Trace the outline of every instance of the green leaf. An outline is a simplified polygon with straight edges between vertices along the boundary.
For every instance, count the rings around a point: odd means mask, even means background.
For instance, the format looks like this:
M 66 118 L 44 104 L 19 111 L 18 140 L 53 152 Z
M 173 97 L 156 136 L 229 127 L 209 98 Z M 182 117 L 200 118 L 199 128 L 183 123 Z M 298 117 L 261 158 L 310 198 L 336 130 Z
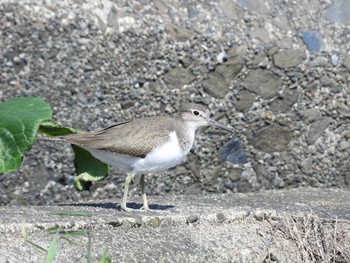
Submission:
M 72 128 L 64 127 L 57 123 L 51 120 L 45 120 L 47 121 L 43 121 L 40 125 L 38 132 L 52 136 L 59 136 L 71 134 L 76 133 L 78 133 L 80 130 Z
M 112 261 L 110 256 L 107 250 L 105 250 L 100 261 L 100 263 L 111 263 Z
M 71 145 L 75 153 L 75 158 L 74 162 L 77 176 L 74 179 L 74 184 L 77 190 L 88 190 L 91 185 L 91 182 L 100 181 L 107 177 L 109 169 L 109 166 L 95 158 L 86 150 L 74 145 Z
M 19 98 L 13 99 L 0 103 L 0 174 L 17 169 L 20 165 L 25 151 L 29 150 L 34 142 L 38 128 L 42 121 L 51 119 L 52 115 L 52 111 L 50 105 L 42 99 L 37 97 L 28 97 L 24 98 Z
M 50 263 L 54 261 L 58 246 L 59 241 L 60 239 L 60 237 L 57 233 L 53 238 L 47 251 L 46 263 Z

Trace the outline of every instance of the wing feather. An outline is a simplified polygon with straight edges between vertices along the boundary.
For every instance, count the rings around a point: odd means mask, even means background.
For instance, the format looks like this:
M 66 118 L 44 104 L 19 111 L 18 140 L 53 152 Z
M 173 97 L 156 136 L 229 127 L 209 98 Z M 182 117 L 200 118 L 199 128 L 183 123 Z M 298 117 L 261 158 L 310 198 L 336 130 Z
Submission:
M 86 148 L 104 150 L 127 156 L 135 156 L 143 158 L 158 145 L 164 143 L 169 138 L 169 134 L 174 130 L 174 123 L 172 118 L 165 116 L 160 116 L 156 117 L 150 117 L 127 122 L 122 122 L 96 132 L 91 132 L 62 136 L 61 139 L 76 145 Z M 161 127 L 155 127 L 154 123 L 161 123 Z

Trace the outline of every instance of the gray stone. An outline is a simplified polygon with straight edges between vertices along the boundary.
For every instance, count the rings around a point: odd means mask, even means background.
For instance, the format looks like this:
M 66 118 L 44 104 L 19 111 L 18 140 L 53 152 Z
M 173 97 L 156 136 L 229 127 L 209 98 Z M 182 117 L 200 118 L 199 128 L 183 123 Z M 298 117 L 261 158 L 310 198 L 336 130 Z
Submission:
M 163 86 L 160 79 L 158 79 L 155 81 L 150 82 L 149 89 L 150 87 L 150 90 L 156 94 L 161 94 L 163 90 Z
M 240 177 L 241 179 L 242 173 L 242 169 L 231 167 L 230 170 L 230 172 L 228 176 L 232 182 L 236 182 L 239 181 Z
M 217 215 L 216 213 L 217 221 L 218 223 L 222 223 L 223 222 L 227 219 L 224 213 L 218 213 Z
M 337 86 L 338 85 L 336 81 L 336 80 L 333 79 L 327 76 L 323 76 L 320 80 L 321 81 L 321 85 L 324 87 L 328 87 L 332 88 Z
M 350 117 L 350 107 L 345 104 L 346 103 L 340 102 L 336 102 L 334 106 L 334 108 L 338 111 L 341 116 L 346 117 Z
M 293 136 L 292 131 L 287 127 L 285 127 L 275 124 L 260 129 L 253 134 L 253 135 L 249 137 L 248 142 L 258 150 L 269 153 L 276 152 L 281 152 L 289 150 L 288 145 Z
M 255 94 L 244 89 L 240 90 L 242 91 L 239 91 L 237 95 L 236 94 L 237 100 L 235 104 L 235 109 L 242 112 L 247 112 L 251 107 L 254 101 L 256 96 Z
M 252 60 L 251 63 L 254 64 L 268 64 L 269 60 L 266 54 L 262 52 L 261 52 L 257 54 L 256 54 Z
M 196 32 L 193 30 L 185 28 L 181 28 L 181 29 L 175 31 L 175 36 L 177 41 L 181 42 L 185 42 L 197 35 L 198 35 L 198 32 Z
M 284 68 L 294 67 L 302 63 L 306 58 L 305 52 L 301 50 L 283 50 L 285 51 L 280 51 L 273 56 L 274 63 L 277 67 Z
M 229 79 L 230 80 L 234 79 L 240 72 L 242 69 L 244 65 L 244 61 L 242 58 L 238 57 L 236 57 L 236 58 L 228 60 L 228 61 L 220 65 L 215 68 L 215 72 L 219 73 L 221 75 L 225 78 Z
M 256 27 L 258 28 L 254 28 L 250 33 L 251 37 L 259 40 L 265 43 L 269 43 L 270 42 L 270 38 L 269 33 L 264 27 Z
M 299 91 L 296 89 L 286 89 L 282 94 L 270 104 L 270 109 L 275 113 L 283 113 L 291 110 L 293 106 L 297 101 L 299 96 Z
M 250 70 L 247 75 L 243 80 L 243 84 L 246 88 L 248 90 L 256 94 L 265 99 L 269 99 L 276 95 L 281 88 L 282 81 L 274 74 L 271 71 L 267 70 L 259 69 L 255 69 L 257 70 Z
M 203 82 L 203 88 L 206 93 L 216 98 L 220 99 L 224 98 L 229 90 L 230 83 L 233 79 L 241 70 L 243 66 L 242 59 L 238 58 L 237 59 L 233 59 L 223 64 L 216 67 L 215 70 L 209 73 L 209 77 Z
M 325 117 L 321 119 L 310 124 L 307 140 L 308 144 L 311 145 L 315 143 L 318 138 L 322 135 L 325 129 L 329 126 L 332 121 L 333 120 L 329 117 Z
M 222 74 L 219 73 L 215 71 L 210 73 L 208 78 L 203 82 L 203 90 L 209 95 L 215 98 L 221 99 L 225 97 L 229 90 L 230 82 L 230 80 L 223 77 Z
M 305 110 L 302 114 L 306 122 L 309 123 L 314 121 L 320 118 L 321 116 L 321 111 L 317 109 L 313 108 Z
M 199 216 L 197 215 L 191 215 L 187 217 L 187 223 L 189 224 L 197 222 L 199 220 Z
M 313 166 L 312 168 L 313 163 L 311 158 L 307 158 L 303 160 L 302 160 L 300 164 L 300 169 L 301 169 L 303 173 L 308 174 L 312 174 L 313 172 Z
M 329 59 L 325 57 L 318 57 L 314 58 L 314 59 L 309 62 L 311 63 L 309 63 L 311 67 L 326 67 L 328 65 Z
M 244 193 L 248 193 L 252 191 L 252 186 L 248 181 L 244 180 L 240 181 L 239 180 L 236 184 L 237 192 Z
M 176 88 L 180 88 L 185 85 L 187 85 L 191 83 L 196 80 L 196 76 L 192 73 L 190 69 L 178 67 L 179 68 L 175 68 L 171 69 L 168 73 L 166 73 L 164 77 L 164 81 L 168 87 L 172 89 Z

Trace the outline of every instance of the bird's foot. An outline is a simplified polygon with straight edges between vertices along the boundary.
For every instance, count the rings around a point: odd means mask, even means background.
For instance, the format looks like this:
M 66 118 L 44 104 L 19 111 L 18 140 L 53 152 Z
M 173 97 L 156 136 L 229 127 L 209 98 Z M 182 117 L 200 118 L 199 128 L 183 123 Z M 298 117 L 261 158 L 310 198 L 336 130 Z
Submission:
M 147 206 L 142 206 L 142 207 L 138 209 L 134 208 L 130 208 L 126 206 L 121 206 L 121 209 L 125 211 L 126 212 L 143 212 L 160 213 L 168 213 L 171 211 L 163 210 L 155 209 L 151 209 Z

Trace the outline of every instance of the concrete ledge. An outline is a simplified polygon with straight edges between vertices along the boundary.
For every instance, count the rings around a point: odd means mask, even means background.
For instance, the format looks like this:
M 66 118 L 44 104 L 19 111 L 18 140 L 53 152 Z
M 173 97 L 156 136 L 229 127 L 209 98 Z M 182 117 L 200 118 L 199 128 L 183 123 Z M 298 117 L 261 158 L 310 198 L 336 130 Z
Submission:
M 306 227 L 316 227 L 324 234 L 333 233 L 335 238 L 344 236 L 339 246 L 350 244 L 350 191 L 339 189 L 324 189 L 302 188 L 292 190 L 270 191 L 258 193 L 244 194 L 197 196 L 177 196 L 171 197 L 149 196 L 150 208 L 162 209 L 155 213 L 146 212 L 126 213 L 120 210 L 116 200 L 70 204 L 61 204 L 56 206 L 0 207 L 0 262 L 43 262 L 45 255 L 24 240 L 21 234 L 21 226 L 25 227 L 30 240 L 44 247 L 48 247 L 52 238 L 47 232 L 48 228 L 56 225 L 65 230 L 89 229 L 90 237 L 75 237 L 71 239 L 84 245 L 80 247 L 61 240 L 55 262 L 86 262 L 87 246 L 90 241 L 92 248 L 92 262 L 98 262 L 104 250 L 108 250 L 113 262 L 267 262 L 274 260 L 281 262 L 314 262 L 305 260 L 305 253 L 298 243 L 298 234 L 302 239 Z M 92 217 L 63 217 L 54 214 L 62 211 L 88 211 Z M 141 200 L 133 197 L 131 206 L 140 207 Z M 342 254 L 350 256 L 350 251 L 345 249 Z

